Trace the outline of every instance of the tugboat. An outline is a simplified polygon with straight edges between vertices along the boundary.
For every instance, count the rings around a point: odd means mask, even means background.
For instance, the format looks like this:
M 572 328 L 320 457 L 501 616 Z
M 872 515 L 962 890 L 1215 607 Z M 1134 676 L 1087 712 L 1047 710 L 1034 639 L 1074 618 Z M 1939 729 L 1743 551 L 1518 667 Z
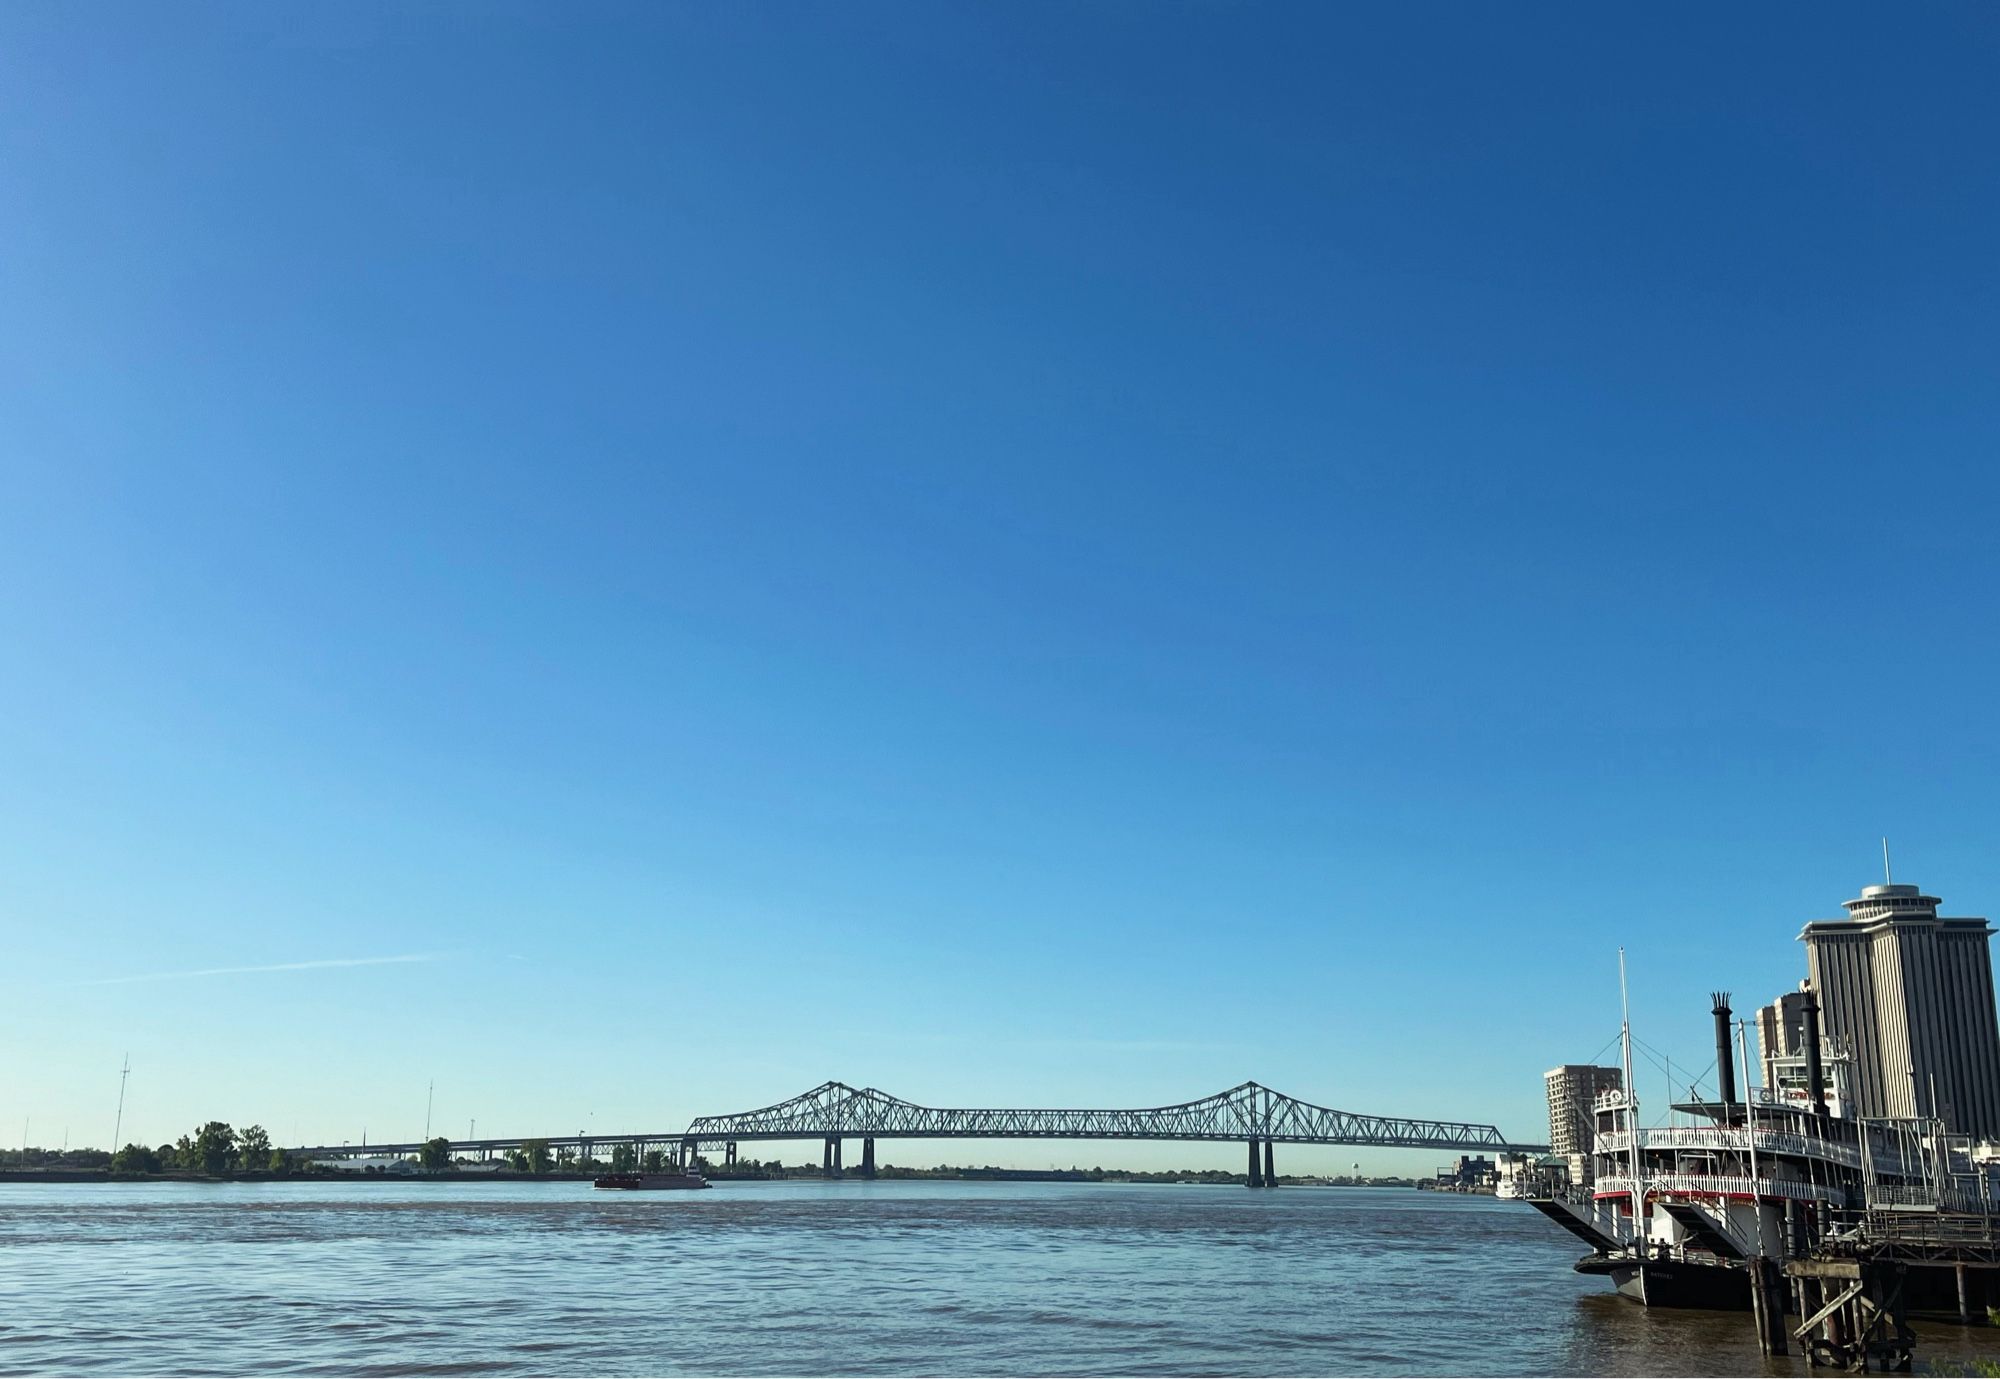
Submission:
M 700 1172 L 688 1170 L 681 1172 L 663 1173 L 641 1172 L 614 1172 L 597 1177 L 592 1185 L 596 1188 L 633 1191 L 706 1189 L 712 1186 Z

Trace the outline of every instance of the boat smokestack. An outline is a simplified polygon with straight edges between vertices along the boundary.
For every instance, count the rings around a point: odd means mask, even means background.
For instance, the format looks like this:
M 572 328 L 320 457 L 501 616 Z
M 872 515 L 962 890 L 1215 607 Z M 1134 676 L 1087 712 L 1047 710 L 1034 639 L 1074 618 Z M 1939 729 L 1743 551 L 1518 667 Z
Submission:
M 1821 1121 L 1828 1117 L 1824 1072 L 1821 1049 L 1820 1010 L 1815 991 L 1808 984 L 1802 1006 L 1803 1024 L 1809 1091 L 1815 1114 Z
M 1717 1055 L 1716 1068 L 1720 1099 L 1725 1107 L 1733 1106 L 1736 1098 L 1735 1073 L 1730 1024 L 1732 1014 L 1729 992 L 1715 992 L 1713 996 L 1713 1009 Z

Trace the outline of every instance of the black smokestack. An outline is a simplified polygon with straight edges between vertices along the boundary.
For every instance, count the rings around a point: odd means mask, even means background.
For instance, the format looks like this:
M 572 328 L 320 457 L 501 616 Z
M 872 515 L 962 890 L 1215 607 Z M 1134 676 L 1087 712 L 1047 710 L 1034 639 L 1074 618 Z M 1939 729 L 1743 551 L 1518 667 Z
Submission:
M 1732 1051 L 1730 1022 L 1732 1014 L 1728 992 L 1713 993 L 1713 1009 L 1717 1055 L 1717 1076 L 1720 1098 L 1725 1107 L 1733 1105 L 1736 1096 L 1734 1060 Z
M 1828 1115 L 1825 1093 L 1825 1083 L 1821 1052 L 1820 1009 L 1815 992 L 1808 986 L 1802 1007 L 1809 1090 L 1811 1099 L 1816 1115 L 1823 1121 Z

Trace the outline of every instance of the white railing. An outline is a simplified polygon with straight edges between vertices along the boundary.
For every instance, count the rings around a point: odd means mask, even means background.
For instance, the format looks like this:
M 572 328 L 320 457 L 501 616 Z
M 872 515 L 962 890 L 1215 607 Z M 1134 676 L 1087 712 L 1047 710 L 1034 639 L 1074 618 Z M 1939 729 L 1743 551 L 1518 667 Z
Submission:
M 1648 1194 L 1676 1193 L 1844 1202 L 1847 1195 L 1842 1189 L 1798 1180 L 1727 1175 L 1662 1173 L 1649 1175 L 1643 1180 Z M 1597 1196 L 1631 1195 L 1633 1182 L 1630 1177 L 1605 1177 L 1596 1181 Z
M 1699 1127 L 1641 1129 L 1638 1142 L 1643 1150 L 1703 1150 L 1747 1152 L 1747 1131 L 1739 1128 Z M 1758 1131 L 1755 1140 L 1757 1151 L 1814 1158 L 1852 1168 L 1862 1167 L 1858 1148 L 1815 1137 L 1786 1132 Z M 1620 1130 L 1597 1134 L 1596 1147 L 1599 1155 L 1614 1156 L 1630 1152 L 1632 1132 Z
M 1989 1196 L 1952 1183 L 1934 1186 L 1884 1184 L 1878 1181 L 1867 1188 L 1866 1199 L 1869 1209 L 1937 1211 L 1985 1216 L 1992 1214 L 1993 1204 Z

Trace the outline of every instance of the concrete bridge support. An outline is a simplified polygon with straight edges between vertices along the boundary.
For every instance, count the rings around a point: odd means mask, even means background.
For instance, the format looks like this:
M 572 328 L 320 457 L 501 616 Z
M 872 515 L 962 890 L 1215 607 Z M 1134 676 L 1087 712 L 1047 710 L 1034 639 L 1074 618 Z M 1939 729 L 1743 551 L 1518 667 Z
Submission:
M 693 1168 L 698 1152 L 698 1142 L 692 1139 L 684 1139 L 679 1145 L 679 1166 L 684 1169 Z
M 876 1156 L 876 1146 L 874 1137 L 865 1137 L 863 1141 L 861 1175 L 867 1179 L 874 1179 L 877 1173 Z
M 1275 1188 L 1278 1184 L 1274 1163 L 1274 1142 L 1268 1139 L 1264 1141 L 1263 1154 L 1263 1170 L 1266 1187 Z
M 1264 1184 L 1259 1149 L 1259 1142 L 1252 1138 L 1248 1143 L 1247 1187 L 1260 1189 Z
M 726 1142 L 725 1153 L 725 1163 L 727 1167 L 733 1169 L 737 1160 L 737 1144 L 734 1140 Z

